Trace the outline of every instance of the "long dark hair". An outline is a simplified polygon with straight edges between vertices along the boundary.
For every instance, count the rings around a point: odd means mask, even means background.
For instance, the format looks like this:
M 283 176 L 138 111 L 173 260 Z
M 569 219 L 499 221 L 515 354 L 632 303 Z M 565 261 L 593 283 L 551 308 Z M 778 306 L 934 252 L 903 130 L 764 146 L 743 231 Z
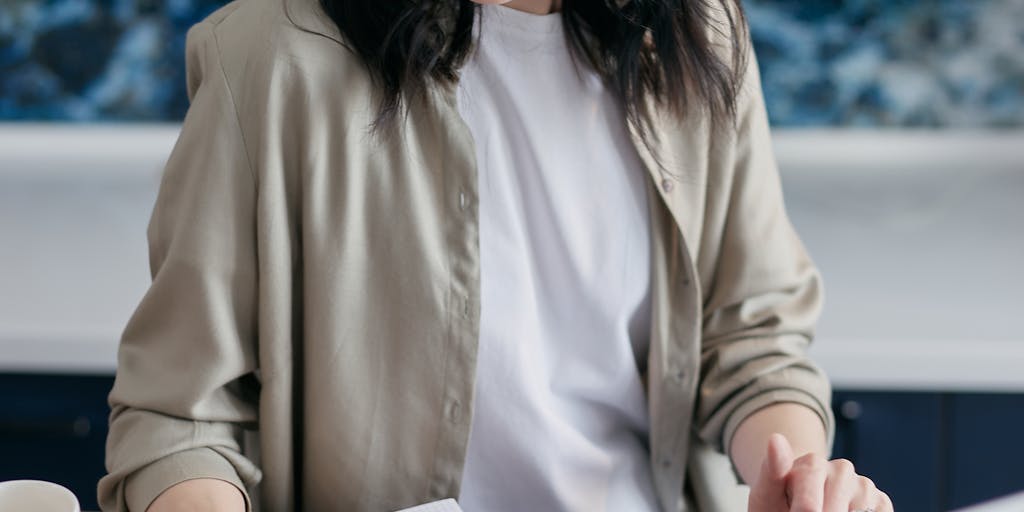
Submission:
M 649 118 L 644 99 L 649 96 L 681 118 L 699 106 L 716 121 L 735 118 L 736 100 L 744 72 L 747 36 L 742 7 L 737 0 L 562 0 L 562 13 L 572 53 L 598 73 L 624 104 L 628 120 L 645 134 Z M 344 35 L 352 49 L 361 56 L 383 93 L 375 126 L 388 125 L 403 108 L 403 98 L 422 97 L 432 82 L 448 85 L 457 83 L 459 70 L 472 50 L 474 21 L 478 5 L 468 0 L 320 0 L 322 7 Z M 722 42 L 729 48 L 723 53 Z

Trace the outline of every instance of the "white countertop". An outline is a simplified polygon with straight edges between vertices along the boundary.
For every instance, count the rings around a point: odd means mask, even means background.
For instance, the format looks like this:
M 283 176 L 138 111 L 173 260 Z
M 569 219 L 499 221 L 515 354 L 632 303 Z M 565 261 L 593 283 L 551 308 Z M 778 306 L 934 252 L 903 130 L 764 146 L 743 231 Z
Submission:
M 1014 328 L 1024 309 L 1024 167 L 1024 133 L 776 131 L 775 140 L 791 218 L 825 276 L 827 302 L 812 353 L 840 388 L 997 391 L 1024 391 L 1024 334 Z M 145 232 L 163 164 L 177 134 L 175 125 L 40 126 L 0 124 L 0 371 L 110 373 L 116 366 L 116 345 L 120 332 L 149 282 Z

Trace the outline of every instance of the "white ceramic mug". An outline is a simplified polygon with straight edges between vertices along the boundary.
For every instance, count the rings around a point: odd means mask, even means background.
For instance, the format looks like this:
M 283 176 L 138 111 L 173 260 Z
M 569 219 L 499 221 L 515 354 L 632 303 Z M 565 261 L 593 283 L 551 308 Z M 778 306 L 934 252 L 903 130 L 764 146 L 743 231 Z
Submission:
M 16 480 L 0 482 L 0 511 L 37 512 L 80 512 L 79 504 L 74 494 L 69 490 L 55 483 L 36 480 Z

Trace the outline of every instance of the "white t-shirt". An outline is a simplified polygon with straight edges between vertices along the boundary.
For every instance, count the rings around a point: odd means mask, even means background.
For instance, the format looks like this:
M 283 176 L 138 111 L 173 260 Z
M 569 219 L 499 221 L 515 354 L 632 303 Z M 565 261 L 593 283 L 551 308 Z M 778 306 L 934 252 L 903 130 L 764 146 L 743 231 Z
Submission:
M 571 60 L 560 15 L 537 16 L 498 6 L 483 6 L 478 47 L 462 72 L 458 106 L 477 143 L 481 260 L 481 326 L 474 414 L 459 502 L 467 512 L 557 511 L 658 511 L 648 460 L 648 412 L 637 364 L 646 360 L 649 326 L 650 232 L 644 170 L 630 141 L 622 107 L 594 73 Z

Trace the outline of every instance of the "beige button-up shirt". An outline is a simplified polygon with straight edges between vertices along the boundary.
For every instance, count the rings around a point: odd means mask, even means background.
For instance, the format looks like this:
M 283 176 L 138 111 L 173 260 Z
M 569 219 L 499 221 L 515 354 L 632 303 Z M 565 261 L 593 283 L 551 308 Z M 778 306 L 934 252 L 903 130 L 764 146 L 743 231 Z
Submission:
M 190 30 L 187 46 L 188 88 L 192 104 L 166 168 L 148 232 L 153 283 L 122 334 L 104 478 L 98 487 L 102 509 L 143 511 L 165 488 L 192 477 L 220 478 L 243 488 L 254 507 L 268 511 L 388 511 L 458 494 L 471 422 L 479 319 L 478 193 L 473 141 L 456 109 L 454 88 L 437 87 L 385 138 L 368 134 L 379 97 L 363 65 L 315 0 L 244 0 L 230 3 Z M 797 402 L 816 411 L 830 433 L 829 382 L 805 354 L 822 301 L 819 276 L 786 217 L 755 65 L 751 62 L 743 88 L 736 129 L 712 130 L 706 117 L 694 114 L 684 121 L 656 114 L 651 147 L 633 140 L 650 174 L 652 332 L 645 380 L 650 418 L 650 460 L 662 509 L 724 510 L 737 483 L 721 457 L 740 421 L 773 402 Z

